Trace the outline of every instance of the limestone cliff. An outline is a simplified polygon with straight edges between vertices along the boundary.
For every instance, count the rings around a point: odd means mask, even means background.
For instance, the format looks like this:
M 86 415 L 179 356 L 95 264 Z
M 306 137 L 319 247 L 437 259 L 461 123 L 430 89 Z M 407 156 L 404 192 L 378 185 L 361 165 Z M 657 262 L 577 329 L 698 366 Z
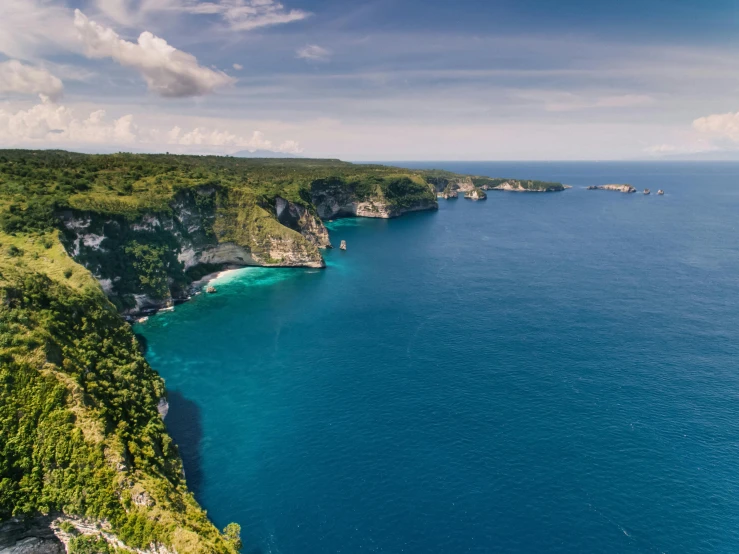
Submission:
M 378 179 L 370 182 L 360 182 L 336 178 L 320 179 L 313 182 L 311 186 L 311 200 L 319 216 L 324 219 L 347 217 L 393 218 L 409 212 L 439 209 L 434 193 L 425 182 L 413 181 L 410 177 L 404 176 L 399 178 L 382 180 Z
M 234 191 L 212 186 L 205 186 L 182 191 L 173 197 L 168 210 L 147 212 L 130 217 L 90 211 L 66 210 L 60 213 L 63 230 L 63 242 L 70 255 L 94 274 L 104 290 L 124 313 L 136 314 L 167 307 L 188 297 L 194 270 L 201 268 L 218 269 L 226 267 L 260 266 L 283 267 L 323 267 L 324 263 L 318 248 L 330 246 L 328 234 L 322 222 L 304 207 L 278 197 L 274 216 L 268 203 L 262 206 L 249 191 Z
M 480 187 L 484 190 L 496 190 L 514 192 L 556 192 L 564 190 L 568 187 L 559 183 L 552 183 L 533 181 L 505 180 L 507 181 L 500 183 L 492 179 L 490 183 L 483 183 Z

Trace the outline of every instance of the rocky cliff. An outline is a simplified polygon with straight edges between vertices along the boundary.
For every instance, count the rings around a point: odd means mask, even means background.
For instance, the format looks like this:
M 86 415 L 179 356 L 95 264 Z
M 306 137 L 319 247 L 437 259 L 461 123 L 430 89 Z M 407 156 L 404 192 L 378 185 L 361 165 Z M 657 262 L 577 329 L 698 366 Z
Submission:
M 497 183 L 497 180 L 489 180 L 492 182 L 480 184 L 483 190 L 496 190 L 514 192 L 556 192 L 564 190 L 568 187 L 559 183 L 553 183 L 534 181 L 507 180 L 501 183 Z
M 320 179 L 313 182 L 311 186 L 311 200 L 319 216 L 324 219 L 348 217 L 393 218 L 409 212 L 439 209 L 436 198 L 428 184 L 420 180 L 415 181 L 408 176 L 398 178 L 382 179 L 375 179 L 364 181 L 336 178 Z
M 276 267 L 321 267 L 325 265 L 319 249 L 330 246 L 328 233 L 323 223 L 304 206 L 276 197 L 273 205 L 266 202 L 260 203 L 250 191 L 204 186 L 182 191 L 175 195 L 166 210 L 138 214 L 134 217 L 108 214 L 93 211 L 65 210 L 59 214 L 63 229 L 63 242 L 70 255 L 94 274 L 105 291 L 124 313 L 134 314 L 169 306 L 188 297 L 190 284 L 200 268 L 215 270 L 227 267 L 261 266 Z

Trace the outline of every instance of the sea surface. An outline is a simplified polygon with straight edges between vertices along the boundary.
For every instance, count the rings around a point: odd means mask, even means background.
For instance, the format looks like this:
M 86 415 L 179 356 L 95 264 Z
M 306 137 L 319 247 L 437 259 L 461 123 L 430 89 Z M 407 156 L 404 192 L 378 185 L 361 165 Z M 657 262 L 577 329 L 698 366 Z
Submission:
M 239 522 L 247 554 L 380 553 L 739 553 L 739 163 L 452 163 L 394 164 L 443 168 L 458 172 L 561 181 L 574 187 L 562 193 L 528 194 L 490 191 L 487 201 L 442 200 L 438 212 L 410 214 L 395 220 L 346 219 L 330 224 L 332 242 L 347 241 L 348 251 L 326 251 L 326 270 L 251 268 L 228 273 L 215 283 L 218 294 L 202 295 L 135 328 L 147 338 L 149 362 L 167 379 L 171 408 L 166 423 L 181 449 L 190 486 L 218 526 Z M 584 186 L 617 182 L 667 191 L 664 197 L 584 190 Z

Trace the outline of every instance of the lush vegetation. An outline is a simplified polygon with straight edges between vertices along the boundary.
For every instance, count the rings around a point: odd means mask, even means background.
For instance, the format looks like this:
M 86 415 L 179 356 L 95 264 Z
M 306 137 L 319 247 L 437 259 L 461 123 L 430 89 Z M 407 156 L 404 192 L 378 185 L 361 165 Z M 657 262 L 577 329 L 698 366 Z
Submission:
M 130 328 L 117 314 L 135 292 L 162 298 L 217 266 L 206 265 L 185 271 L 177 256 L 176 233 L 194 245 L 230 239 L 258 252 L 274 239 L 297 240 L 298 233 L 281 225 L 274 216 L 277 196 L 301 205 L 314 214 L 313 193 L 328 181 L 363 199 L 379 198 L 398 207 L 430 195 L 430 189 L 420 176 L 378 166 L 355 166 L 332 160 L 244 160 L 225 157 L 140 156 L 132 155 L 89 156 L 64 152 L 0 151 L 0 437 L 0 522 L 12 517 L 32 517 L 44 514 L 65 514 L 99 521 L 129 548 L 145 548 L 157 542 L 182 553 L 233 553 L 241 547 L 240 530 L 234 523 L 219 533 L 186 488 L 180 458 L 156 409 L 165 392 L 164 383 L 146 362 Z M 73 536 L 69 550 L 80 553 L 118 552 L 101 534 Z M 87 236 L 99 237 L 101 249 L 81 243 L 72 228 L 78 221 L 85 221 Z M 99 277 L 114 278 L 115 305 L 109 302 L 88 267 Z M 177 208 L 193 220 L 182 220 Z
M 130 307 L 134 293 L 162 299 L 216 268 L 212 263 L 186 269 L 178 257 L 183 240 L 192 247 L 227 241 L 243 246 L 266 263 L 280 263 L 269 257 L 273 243 L 287 244 L 307 257 L 320 255 L 314 245 L 276 219 L 277 197 L 301 205 L 317 218 L 315 199 L 327 194 L 342 195 L 352 201 L 378 201 L 399 209 L 436 201 L 433 192 L 465 177 L 443 172 L 410 171 L 391 167 L 349 164 L 333 160 L 260 160 L 211 157 L 124 154 L 91 156 L 58 151 L 0 151 L 0 437 L 0 519 L 62 513 L 107 523 L 107 530 L 131 548 L 145 548 L 152 543 L 161 543 L 181 553 L 233 553 L 242 546 L 237 524 L 218 532 L 186 488 L 179 455 L 156 408 L 165 393 L 164 384 L 143 357 L 141 347 L 117 311 Z M 69 545 L 73 553 L 117 552 L 101 535 L 79 535 Z M 80 239 L 74 229 L 83 223 L 93 246 Z M 109 284 L 110 303 L 92 273 Z
M 164 392 L 164 384 L 143 358 L 132 333 L 96 286 L 77 287 L 34 270 L 34 258 L 24 256 L 2 259 L 0 266 L 0 435 L 0 519 L 41 514 L 65 513 L 109 522 L 113 532 L 130 547 L 143 548 L 154 542 L 172 546 L 183 552 L 235 552 L 233 531 L 228 538 L 214 528 L 185 487 L 180 459 L 156 408 Z M 98 552 L 87 539 L 78 539 L 76 549 L 80 552 Z M 135 500 L 143 497 L 151 500 L 143 504 Z

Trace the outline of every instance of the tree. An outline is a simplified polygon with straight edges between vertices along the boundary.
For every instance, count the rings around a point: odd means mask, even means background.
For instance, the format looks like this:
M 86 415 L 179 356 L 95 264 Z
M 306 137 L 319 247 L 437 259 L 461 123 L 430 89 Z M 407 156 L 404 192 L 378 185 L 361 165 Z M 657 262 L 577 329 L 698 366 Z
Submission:
M 229 523 L 225 528 L 223 532 L 227 540 L 233 545 L 236 550 L 240 550 L 243 545 L 241 538 L 241 527 L 236 523 Z

